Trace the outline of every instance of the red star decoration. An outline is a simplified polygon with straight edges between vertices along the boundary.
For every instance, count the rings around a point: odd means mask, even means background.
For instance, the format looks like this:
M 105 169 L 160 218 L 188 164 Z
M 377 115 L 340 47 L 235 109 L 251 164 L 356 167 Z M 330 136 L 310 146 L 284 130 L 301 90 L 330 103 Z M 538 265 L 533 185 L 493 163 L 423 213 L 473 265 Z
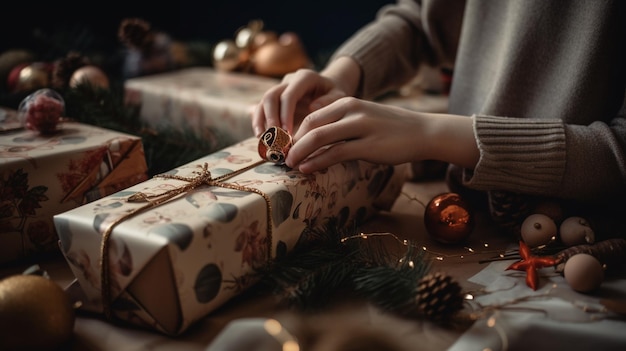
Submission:
M 534 290 L 537 290 L 538 282 L 538 278 L 537 269 L 556 265 L 558 261 L 556 258 L 550 257 L 541 257 L 533 256 L 529 247 L 522 241 L 520 241 L 520 246 L 519 250 L 522 260 L 521 260 L 510 265 L 506 270 L 511 270 L 526 271 L 526 284 Z

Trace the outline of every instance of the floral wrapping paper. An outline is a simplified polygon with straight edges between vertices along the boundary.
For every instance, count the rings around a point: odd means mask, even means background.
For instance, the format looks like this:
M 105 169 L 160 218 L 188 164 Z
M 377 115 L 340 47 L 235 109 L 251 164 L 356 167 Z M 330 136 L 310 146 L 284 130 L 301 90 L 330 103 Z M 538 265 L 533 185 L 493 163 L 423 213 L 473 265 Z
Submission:
M 53 215 L 66 211 L 146 180 L 147 170 L 141 139 L 137 137 L 83 124 L 65 122 L 58 133 L 48 136 L 42 136 L 37 133 L 21 129 L 14 129 L 0 133 L 0 263 L 35 258 L 40 254 L 58 252 L 58 237 L 54 228 Z
M 266 77 L 233 72 L 222 72 L 203 67 L 195 67 L 169 72 L 129 79 L 125 81 L 125 103 L 129 105 L 140 106 L 140 117 L 145 123 L 159 131 L 175 130 L 190 133 L 216 146 L 216 150 L 231 145 L 254 135 L 251 125 L 251 109 L 269 88 L 277 84 L 278 80 Z
M 86 309 L 103 312 L 102 286 L 108 287 L 111 296 L 107 303 L 114 318 L 177 336 L 195 322 L 249 287 L 254 281 L 254 270 L 276 257 L 287 253 L 297 245 L 311 239 L 312 228 L 318 228 L 332 218 L 344 226 L 362 222 L 378 211 L 390 209 L 397 198 L 407 175 L 407 166 L 385 166 L 356 161 L 336 165 L 322 172 L 306 175 L 283 166 L 261 161 L 257 151 L 258 139 L 250 138 L 168 172 L 165 177 L 157 176 L 142 183 L 88 204 L 55 216 L 55 223 L 60 235 L 62 250 L 74 274 Z M 135 194 L 158 194 L 190 184 L 187 180 L 171 179 L 167 175 L 194 179 L 202 169 L 205 164 L 213 177 L 234 173 L 233 177 L 222 182 L 229 185 L 258 191 L 232 189 L 217 185 L 203 185 L 184 192 L 175 198 L 124 219 L 119 218 L 146 204 L 127 201 Z M 102 284 L 101 250 L 104 232 L 113 227 L 108 240 L 108 284 Z

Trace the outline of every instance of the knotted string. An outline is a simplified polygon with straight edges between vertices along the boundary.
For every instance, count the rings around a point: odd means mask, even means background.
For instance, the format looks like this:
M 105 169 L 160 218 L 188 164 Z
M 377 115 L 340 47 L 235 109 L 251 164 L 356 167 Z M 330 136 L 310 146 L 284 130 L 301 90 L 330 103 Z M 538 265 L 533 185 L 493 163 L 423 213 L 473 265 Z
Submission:
M 261 160 L 239 170 L 213 178 L 208 168 L 208 164 L 198 165 L 201 169 L 195 177 L 185 177 L 168 174 L 161 174 L 153 176 L 155 177 L 185 181 L 188 183 L 159 194 L 152 195 L 148 195 L 142 192 L 135 193 L 126 200 L 129 202 L 147 202 L 144 206 L 139 207 L 122 216 L 113 222 L 104 232 L 101 241 L 100 258 L 101 293 L 104 315 L 111 320 L 112 314 L 112 310 L 111 306 L 112 300 L 111 296 L 109 254 L 109 240 L 114 228 L 119 224 L 132 217 L 148 209 L 153 208 L 167 202 L 180 195 L 204 185 L 221 187 L 236 190 L 256 193 L 264 198 L 267 208 L 267 225 L 268 251 L 268 259 L 272 257 L 271 249 L 272 247 L 272 231 L 273 225 L 271 213 L 271 201 L 269 196 L 263 192 L 257 189 L 228 183 L 223 183 L 223 181 L 247 171 L 266 162 Z

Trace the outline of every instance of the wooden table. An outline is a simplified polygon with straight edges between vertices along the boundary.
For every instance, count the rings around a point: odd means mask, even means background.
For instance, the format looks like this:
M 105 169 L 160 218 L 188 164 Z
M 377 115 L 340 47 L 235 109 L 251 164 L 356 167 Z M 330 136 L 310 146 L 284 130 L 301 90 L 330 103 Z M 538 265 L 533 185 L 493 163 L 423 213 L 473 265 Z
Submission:
M 75 336 L 72 346 L 74 350 L 204 350 L 229 322 L 244 318 L 260 317 L 294 321 L 315 326 L 318 333 L 335 333 L 349 335 L 350 330 L 371 330 L 407 345 L 406 350 L 442 350 L 448 348 L 464 332 L 463 328 L 444 328 L 423 320 L 408 320 L 385 314 L 365 303 L 348 301 L 311 316 L 303 316 L 278 306 L 274 297 L 248 292 L 234 299 L 213 313 L 199 321 L 179 337 L 168 337 L 155 332 L 112 324 L 97 315 L 78 314 L 75 326 Z M 363 231 L 369 233 L 392 233 L 399 238 L 408 239 L 424 247 L 432 260 L 432 270 L 444 271 L 455 278 L 466 291 L 480 288 L 466 280 L 481 269 L 485 266 L 477 262 L 481 259 L 494 256 L 512 242 L 510 238 L 499 236 L 477 217 L 478 225 L 466 245 L 448 246 L 437 243 L 428 236 L 423 225 L 424 204 L 435 196 L 448 190 L 443 181 L 429 182 L 407 182 L 391 211 L 379 213 L 363 227 Z M 53 279 L 65 288 L 72 282 L 73 276 L 63 257 L 38 263 Z M 27 266 L 18 265 L 0 270 L 0 277 L 22 272 Z

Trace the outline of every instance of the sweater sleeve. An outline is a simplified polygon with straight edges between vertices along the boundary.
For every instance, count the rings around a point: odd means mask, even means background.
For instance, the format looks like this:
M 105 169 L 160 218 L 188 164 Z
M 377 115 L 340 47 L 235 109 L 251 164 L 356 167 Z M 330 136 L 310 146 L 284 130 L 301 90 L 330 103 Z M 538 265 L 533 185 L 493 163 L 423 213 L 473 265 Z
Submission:
M 331 58 L 333 60 L 342 56 L 349 56 L 358 62 L 363 73 L 357 96 L 369 99 L 374 98 L 388 91 L 398 88 L 415 77 L 421 64 L 428 63 L 433 65 L 444 63 L 452 64 L 456 50 L 463 11 L 463 2 L 455 0 L 430 1 L 398 0 L 396 4 L 388 5 L 380 9 L 375 20 L 358 31 L 337 49 Z
M 499 189 L 505 190 L 512 189 L 519 192 L 535 194 L 548 193 L 559 187 L 565 173 L 566 138 L 565 127 L 562 121 L 558 119 L 542 120 L 519 118 L 506 118 L 483 115 L 474 115 L 474 130 L 480 154 L 480 159 L 473 172 L 465 171 L 464 183 L 471 188 L 482 190 Z
M 626 194 L 626 97 L 621 112 L 609 124 L 599 121 L 586 125 L 566 124 L 558 119 L 530 119 L 497 117 L 482 115 L 474 115 L 474 129 L 480 152 L 479 162 L 473 171 L 466 170 L 464 176 L 464 185 L 479 190 L 499 189 L 536 195 L 562 198 L 595 203 L 604 203 L 606 199 L 619 194 Z

